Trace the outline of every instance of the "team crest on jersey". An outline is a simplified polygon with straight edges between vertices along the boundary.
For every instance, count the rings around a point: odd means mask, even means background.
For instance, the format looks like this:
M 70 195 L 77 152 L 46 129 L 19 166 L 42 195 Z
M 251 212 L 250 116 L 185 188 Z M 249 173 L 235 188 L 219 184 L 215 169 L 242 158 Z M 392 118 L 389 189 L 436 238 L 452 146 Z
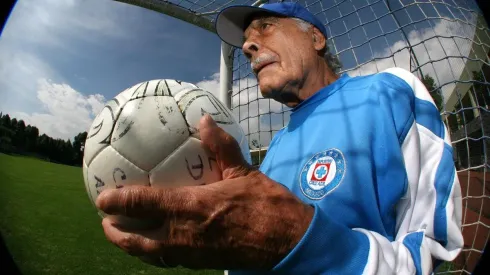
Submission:
M 311 158 L 303 167 L 300 174 L 300 186 L 304 195 L 311 199 L 319 200 L 325 197 L 329 193 L 339 186 L 344 176 L 346 168 L 346 164 L 345 159 L 341 151 L 337 149 L 331 149 L 318 153 Z

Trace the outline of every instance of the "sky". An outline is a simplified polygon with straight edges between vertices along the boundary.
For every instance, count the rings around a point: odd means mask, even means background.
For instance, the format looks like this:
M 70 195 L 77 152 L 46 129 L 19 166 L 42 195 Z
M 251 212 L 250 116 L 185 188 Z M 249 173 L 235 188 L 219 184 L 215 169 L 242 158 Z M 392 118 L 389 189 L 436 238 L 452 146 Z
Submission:
M 22 119 L 37 126 L 42 132 L 54 137 L 71 138 L 78 133 L 87 130 L 94 117 L 101 109 L 104 103 L 128 87 L 147 80 L 165 78 L 176 79 L 193 83 L 212 78 L 219 70 L 220 41 L 216 35 L 176 19 L 159 13 L 123 3 L 107 0 L 19 0 L 10 16 L 0 39 L 0 111 Z
M 215 34 L 166 15 L 134 6 L 110 0 L 19 0 L 0 38 L 0 111 L 38 127 L 41 132 L 56 138 L 71 139 L 80 132 L 86 131 L 106 102 L 127 88 L 144 81 L 163 78 L 176 79 L 193 83 L 218 95 L 219 76 L 220 40 Z M 385 1 L 367 0 L 353 0 L 345 1 L 323 0 L 310 7 L 321 20 L 326 23 L 332 51 L 338 53 L 345 73 L 354 76 L 375 73 L 387 68 L 397 66 L 410 70 L 410 57 L 406 40 L 398 25 L 403 26 L 424 73 L 433 76 L 437 83 L 444 86 L 443 91 L 448 96 L 454 88 L 449 83 L 461 74 L 464 63 L 461 58 L 444 59 L 445 56 L 469 55 L 474 38 L 476 19 L 474 0 L 465 0 L 463 4 L 448 0 L 432 4 L 427 1 L 397 0 L 390 1 L 394 13 L 390 13 Z M 275 102 L 263 99 L 257 87 L 257 83 L 242 55 L 237 55 L 234 82 L 232 104 L 236 116 L 246 133 L 250 133 L 249 140 L 258 140 L 262 146 L 267 146 L 273 134 L 288 122 L 288 109 Z M 450 20 L 438 20 L 441 16 Z M 374 57 L 379 60 L 369 63 Z M 435 19 L 422 20 L 428 17 Z

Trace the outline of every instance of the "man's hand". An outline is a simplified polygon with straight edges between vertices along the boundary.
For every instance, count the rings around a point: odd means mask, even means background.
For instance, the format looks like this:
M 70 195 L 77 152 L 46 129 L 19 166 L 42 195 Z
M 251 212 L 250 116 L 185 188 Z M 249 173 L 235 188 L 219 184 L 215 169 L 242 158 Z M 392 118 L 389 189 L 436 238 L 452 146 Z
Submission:
M 208 147 L 216 156 L 217 162 L 222 172 L 224 180 L 203 186 L 168 188 L 157 188 L 141 186 L 131 186 L 102 192 L 96 202 L 97 207 L 108 215 L 102 223 L 107 239 L 131 255 L 140 257 L 146 262 L 158 265 L 160 258 L 169 266 L 182 266 L 187 268 L 204 269 L 270 269 L 276 265 L 295 247 L 306 231 L 313 216 L 314 208 L 303 203 L 284 187 L 253 168 L 242 157 L 238 144 L 234 139 L 215 124 L 211 117 L 205 115 L 200 123 L 200 134 L 203 145 Z M 120 215 L 134 218 L 158 221 L 158 227 L 149 229 L 129 229 L 120 224 L 110 215 Z

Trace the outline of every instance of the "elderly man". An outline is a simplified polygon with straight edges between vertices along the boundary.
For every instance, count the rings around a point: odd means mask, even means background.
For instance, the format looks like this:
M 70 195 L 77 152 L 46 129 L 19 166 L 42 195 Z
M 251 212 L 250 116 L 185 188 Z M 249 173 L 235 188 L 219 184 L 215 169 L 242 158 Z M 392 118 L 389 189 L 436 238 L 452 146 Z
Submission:
M 199 123 L 202 142 L 214 153 L 223 172 L 223 180 L 205 186 L 158 189 L 135 187 L 104 191 L 97 200 L 97 206 L 106 213 L 159 221 L 157 227 L 137 230 L 125 228 L 109 217 L 103 220 L 103 228 L 108 239 L 128 253 L 160 266 L 181 266 L 192 268 L 228 269 L 233 274 L 429 274 L 439 262 L 455 259 L 463 245 L 461 230 L 461 190 L 452 159 L 452 148 L 447 130 L 432 99 L 422 83 L 408 71 L 397 68 L 362 77 L 337 76 L 325 58 L 327 49 L 325 26 L 298 3 L 276 3 L 259 7 L 235 6 L 221 11 L 216 24 L 217 34 L 227 43 L 239 47 L 250 60 L 264 97 L 271 98 L 292 108 L 290 123 L 274 136 L 260 170 L 253 169 L 242 157 L 236 141 L 219 128 L 208 115 Z

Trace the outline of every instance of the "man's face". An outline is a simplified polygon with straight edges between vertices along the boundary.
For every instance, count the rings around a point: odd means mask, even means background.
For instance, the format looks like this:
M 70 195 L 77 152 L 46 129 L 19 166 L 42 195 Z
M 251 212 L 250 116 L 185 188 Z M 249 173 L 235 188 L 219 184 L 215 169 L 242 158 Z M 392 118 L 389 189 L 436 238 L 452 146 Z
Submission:
M 272 98 L 289 106 L 297 104 L 300 100 L 298 92 L 311 69 L 317 53 L 313 45 L 312 31 L 305 32 L 298 27 L 297 21 L 290 18 L 283 18 L 268 16 L 259 16 L 252 20 L 245 32 L 245 41 L 242 48 L 244 53 L 251 62 L 252 68 L 257 77 L 262 95 L 267 98 Z

